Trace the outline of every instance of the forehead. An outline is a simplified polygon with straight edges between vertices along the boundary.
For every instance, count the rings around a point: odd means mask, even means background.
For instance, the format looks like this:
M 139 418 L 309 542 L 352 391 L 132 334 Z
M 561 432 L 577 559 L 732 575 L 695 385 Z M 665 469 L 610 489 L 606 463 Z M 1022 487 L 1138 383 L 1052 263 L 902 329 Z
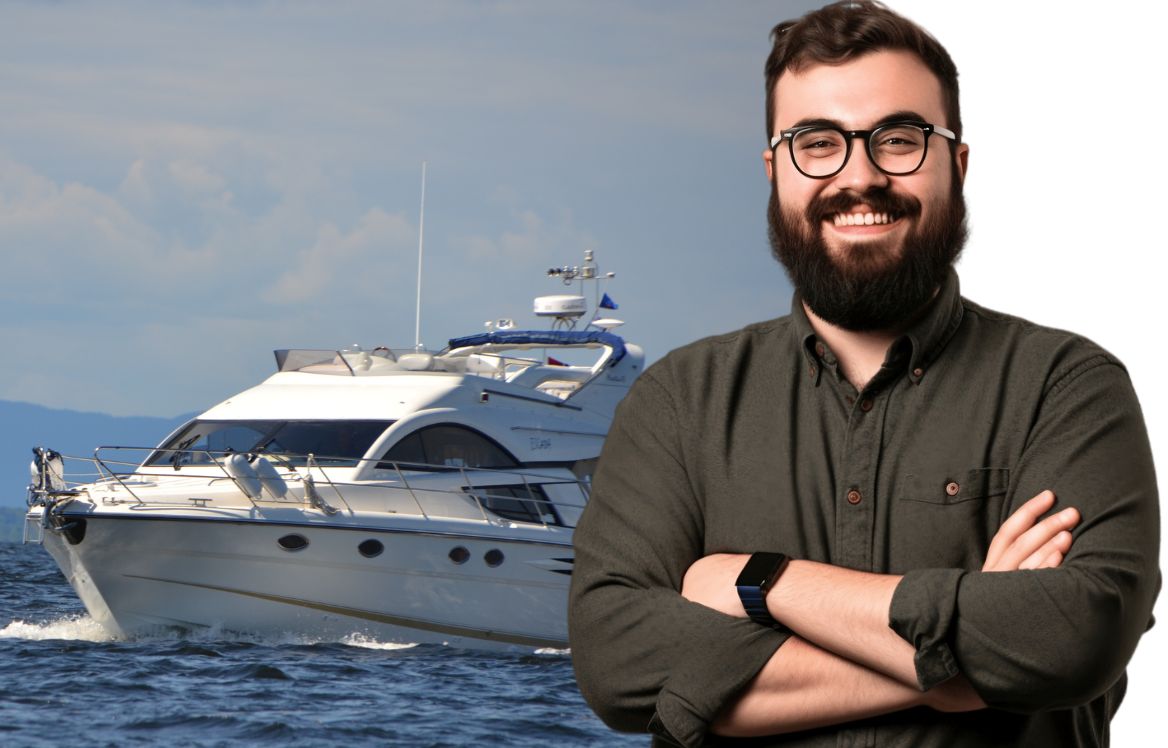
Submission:
M 788 70 L 781 75 L 776 85 L 775 100 L 775 132 L 809 120 L 832 120 L 850 129 L 865 129 L 892 113 L 904 111 L 916 112 L 933 124 L 947 125 L 940 81 L 914 53 L 898 50 L 883 50 L 867 54 L 839 65 L 814 64 L 797 72 Z

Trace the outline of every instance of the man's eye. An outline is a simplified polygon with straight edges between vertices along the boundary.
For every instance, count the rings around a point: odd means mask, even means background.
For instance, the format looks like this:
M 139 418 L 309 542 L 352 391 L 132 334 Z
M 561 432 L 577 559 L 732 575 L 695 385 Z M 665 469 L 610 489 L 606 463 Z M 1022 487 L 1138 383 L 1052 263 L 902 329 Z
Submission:
M 896 128 L 879 134 L 879 139 L 874 146 L 879 149 L 895 150 L 901 152 L 921 147 L 924 139 L 923 133 L 914 129 L 904 128 Z
M 799 139 L 797 146 L 799 151 L 811 156 L 819 156 L 831 154 L 838 152 L 843 146 L 838 139 L 825 136 L 817 137 L 813 136 Z

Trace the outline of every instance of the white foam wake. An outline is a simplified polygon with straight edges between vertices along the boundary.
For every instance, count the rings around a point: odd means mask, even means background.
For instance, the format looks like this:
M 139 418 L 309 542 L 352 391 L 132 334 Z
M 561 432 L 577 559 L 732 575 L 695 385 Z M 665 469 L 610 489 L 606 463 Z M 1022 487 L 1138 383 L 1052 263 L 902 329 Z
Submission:
M 535 650 L 533 654 L 538 655 L 565 656 L 570 656 L 571 650 L 568 648 L 561 649 L 555 648 L 540 648 Z
M 418 644 L 412 643 L 382 642 L 367 636 L 360 634 L 350 634 L 342 639 L 341 643 L 349 646 L 379 650 L 397 650 L 414 648 Z
M 117 638 L 89 616 L 72 616 L 58 620 L 44 623 L 30 623 L 20 620 L 14 620 L 0 630 L 0 639 L 18 639 L 38 641 L 51 640 L 65 640 L 99 642 L 113 641 Z

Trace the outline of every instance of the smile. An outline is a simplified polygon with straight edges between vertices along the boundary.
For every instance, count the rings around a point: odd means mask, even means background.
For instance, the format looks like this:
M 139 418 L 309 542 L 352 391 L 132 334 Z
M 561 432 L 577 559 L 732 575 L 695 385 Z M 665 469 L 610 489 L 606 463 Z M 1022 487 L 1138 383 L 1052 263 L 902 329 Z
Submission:
M 833 216 L 832 220 L 835 226 L 853 226 L 876 225 L 886 225 L 894 222 L 898 219 L 898 215 L 880 212 L 876 213 L 868 212 L 866 213 L 838 213 Z

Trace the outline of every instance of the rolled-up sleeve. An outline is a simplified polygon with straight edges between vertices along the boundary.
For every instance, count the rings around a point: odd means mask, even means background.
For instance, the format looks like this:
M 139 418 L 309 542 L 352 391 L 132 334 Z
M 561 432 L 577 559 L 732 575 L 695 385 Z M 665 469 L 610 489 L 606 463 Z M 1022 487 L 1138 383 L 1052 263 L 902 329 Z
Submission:
M 1059 568 L 989 573 L 951 569 L 925 569 L 908 572 L 896 590 L 890 610 L 890 626 L 917 649 L 916 666 L 921 688 L 929 688 L 960 671 L 990 706 L 1021 711 L 1061 708 L 1086 703 L 1109 689 L 1121 677 L 1143 632 L 1151 626 L 1153 605 L 1160 587 L 1158 497 L 1152 457 L 1139 405 L 1125 370 L 1108 356 L 1099 355 L 1082 362 L 1061 375 L 1047 390 L 1012 478 L 1008 506 L 1010 512 L 1046 488 L 1058 495 L 1057 509 L 1076 506 L 1082 516 L 1069 551 Z
M 682 598 L 679 592 L 686 569 L 704 554 L 702 506 L 685 467 L 686 427 L 657 366 L 642 375 L 620 406 L 606 442 L 588 506 L 574 534 L 576 557 L 570 596 L 569 635 L 578 684 L 589 705 L 613 728 L 628 731 L 653 731 L 684 746 L 700 745 L 714 716 L 750 681 L 784 641 L 786 636 L 743 619 L 732 618 Z

